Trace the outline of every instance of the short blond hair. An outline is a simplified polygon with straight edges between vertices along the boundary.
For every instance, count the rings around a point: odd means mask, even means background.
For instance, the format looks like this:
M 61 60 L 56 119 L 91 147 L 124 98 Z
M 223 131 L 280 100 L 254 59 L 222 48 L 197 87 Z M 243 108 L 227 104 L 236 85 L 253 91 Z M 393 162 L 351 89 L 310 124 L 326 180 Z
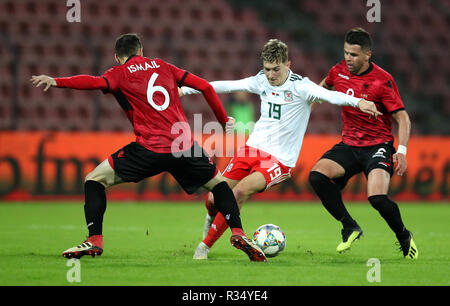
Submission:
M 277 39 L 270 39 L 264 46 L 262 51 L 261 58 L 263 61 L 273 63 L 286 63 L 288 60 L 288 46 L 284 43 L 281 41 Z

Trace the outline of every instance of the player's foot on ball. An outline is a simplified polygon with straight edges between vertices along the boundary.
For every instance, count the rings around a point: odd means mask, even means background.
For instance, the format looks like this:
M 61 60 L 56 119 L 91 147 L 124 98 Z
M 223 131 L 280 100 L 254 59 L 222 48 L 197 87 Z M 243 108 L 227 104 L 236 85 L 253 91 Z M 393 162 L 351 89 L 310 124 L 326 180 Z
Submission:
M 408 238 L 404 239 L 399 239 L 400 249 L 402 252 L 404 257 L 410 259 L 417 259 L 419 254 L 418 249 L 415 244 L 412 235 L 412 233 L 408 231 L 409 235 Z
M 194 254 L 193 259 L 201 260 L 208 259 L 208 254 L 210 250 L 210 249 L 205 243 L 201 242 L 200 243 L 197 247 Z
M 210 228 L 213 222 L 214 222 L 215 216 L 214 217 L 210 216 L 207 212 L 205 219 L 203 231 L 203 238 L 204 240 L 207 236 Z
M 341 253 L 346 251 L 350 249 L 353 243 L 363 235 L 363 230 L 359 227 L 355 227 L 357 228 L 343 228 L 341 232 L 342 236 L 342 241 L 336 248 L 337 252 Z
M 85 255 L 90 255 L 93 257 L 97 256 L 101 256 L 103 252 L 103 243 L 101 235 L 97 235 L 88 237 L 88 239 L 81 244 L 67 250 L 62 253 L 63 257 L 70 259 L 74 258 L 78 259 Z
M 236 248 L 245 252 L 248 256 L 250 260 L 250 261 L 267 262 L 267 259 L 265 255 L 262 250 L 248 239 L 247 237 L 238 235 L 232 235 L 230 241 L 232 245 Z

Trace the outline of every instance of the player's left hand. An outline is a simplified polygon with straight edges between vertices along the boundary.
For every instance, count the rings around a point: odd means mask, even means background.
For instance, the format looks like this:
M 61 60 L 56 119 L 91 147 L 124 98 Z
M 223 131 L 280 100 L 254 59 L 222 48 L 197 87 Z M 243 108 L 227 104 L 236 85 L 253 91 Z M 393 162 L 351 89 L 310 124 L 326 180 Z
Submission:
M 226 134 L 230 134 L 234 131 L 235 123 L 236 122 L 235 118 L 231 117 L 228 117 L 228 120 L 225 125 L 225 130 Z
M 38 87 L 42 85 L 44 85 L 44 91 L 46 91 L 51 87 L 56 87 L 57 85 L 56 81 L 53 78 L 46 75 L 40 75 L 38 76 L 32 76 L 30 80 L 36 87 Z
M 375 103 L 368 101 L 364 99 L 362 99 L 358 102 L 358 106 L 361 111 L 365 113 L 370 115 L 372 118 L 372 115 L 376 119 L 378 115 L 382 115 L 382 113 L 377 110 Z
M 395 165 L 395 169 L 394 170 L 397 175 L 401 176 L 405 173 L 407 166 L 407 162 L 406 157 L 404 154 L 400 153 L 395 153 L 393 156 L 393 161 Z

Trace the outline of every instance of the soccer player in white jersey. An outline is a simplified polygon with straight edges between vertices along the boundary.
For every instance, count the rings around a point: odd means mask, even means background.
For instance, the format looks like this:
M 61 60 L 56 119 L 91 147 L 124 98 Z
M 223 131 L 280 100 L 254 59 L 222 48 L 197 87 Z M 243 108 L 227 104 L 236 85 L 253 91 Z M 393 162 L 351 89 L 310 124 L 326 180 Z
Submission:
M 371 102 L 334 91 L 330 91 L 291 71 L 287 45 L 276 39 L 271 39 L 264 46 L 262 53 L 263 70 L 255 76 L 233 81 L 215 81 L 210 83 L 218 93 L 226 93 L 238 91 L 245 91 L 259 95 L 261 100 L 261 116 L 254 126 L 253 132 L 249 137 L 244 147 L 239 149 L 236 156 L 230 161 L 223 174 L 225 179 L 234 192 L 239 208 L 254 194 L 265 190 L 289 178 L 291 170 L 296 165 L 313 103 L 325 101 L 333 104 L 357 107 L 362 111 L 375 117 L 382 114 L 376 110 L 375 105 Z M 210 192 L 206 201 L 207 214 L 204 227 L 204 239 L 198 246 L 194 255 L 194 259 L 207 259 L 210 248 L 228 227 L 225 217 L 215 209 L 213 196 Z M 179 89 L 180 95 L 200 93 L 186 86 Z

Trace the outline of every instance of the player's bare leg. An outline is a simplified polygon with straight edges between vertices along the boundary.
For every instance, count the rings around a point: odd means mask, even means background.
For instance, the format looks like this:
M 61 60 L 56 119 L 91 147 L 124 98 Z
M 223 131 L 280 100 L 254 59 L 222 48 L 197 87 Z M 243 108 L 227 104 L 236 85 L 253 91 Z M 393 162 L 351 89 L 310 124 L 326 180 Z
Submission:
M 367 187 L 368 199 L 371 204 L 380 214 L 385 220 L 394 233 L 395 233 L 404 257 L 415 259 L 418 257 L 418 250 L 413 240 L 411 232 L 407 230 L 403 223 L 398 205 L 387 196 L 390 180 L 390 174 L 382 169 L 373 169 L 369 174 Z
M 86 222 L 89 232 L 89 237 L 81 244 L 63 252 L 63 256 L 67 258 L 80 258 L 85 255 L 100 256 L 103 252 L 103 243 L 102 228 L 103 216 L 106 209 L 106 200 L 105 189 L 122 182 L 122 180 L 117 176 L 107 160 L 106 160 L 101 163 L 91 172 L 85 177 L 85 204 L 84 208 L 85 212 Z
M 236 202 L 236 199 L 231 189 L 225 181 L 219 172 L 211 181 L 203 185 L 213 193 L 214 197 L 215 207 L 219 210 L 218 216 L 225 216 L 226 223 L 231 228 L 232 234 L 230 241 L 233 246 L 238 249 L 241 250 L 247 254 L 251 261 L 268 261 L 261 249 L 251 242 L 251 240 L 247 238 L 242 228 L 242 224 L 241 222 L 239 208 Z
M 311 185 L 327 210 L 334 218 L 342 223 L 343 227 L 341 231 L 342 241 L 335 249 L 339 252 L 343 252 L 349 250 L 354 242 L 362 236 L 363 232 L 357 223 L 353 219 L 348 212 L 342 200 L 340 188 L 334 183 L 333 179 L 343 177 L 345 174 L 345 170 L 341 165 L 334 161 L 329 159 L 324 158 L 319 160 L 310 172 L 309 180 Z
M 255 172 L 240 181 L 231 180 L 231 185 L 234 185 L 233 191 L 240 210 L 244 202 L 245 202 L 254 194 L 266 188 L 267 183 L 264 175 L 259 172 Z M 207 259 L 209 251 L 215 241 L 221 237 L 228 227 L 228 225 L 223 215 L 223 214 L 218 213 L 214 220 L 213 224 L 209 228 L 207 235 L 197 248 L 194 254 L 194 259 Z M 211 205 L 213 205 L 214 197 L 209 198 Z

